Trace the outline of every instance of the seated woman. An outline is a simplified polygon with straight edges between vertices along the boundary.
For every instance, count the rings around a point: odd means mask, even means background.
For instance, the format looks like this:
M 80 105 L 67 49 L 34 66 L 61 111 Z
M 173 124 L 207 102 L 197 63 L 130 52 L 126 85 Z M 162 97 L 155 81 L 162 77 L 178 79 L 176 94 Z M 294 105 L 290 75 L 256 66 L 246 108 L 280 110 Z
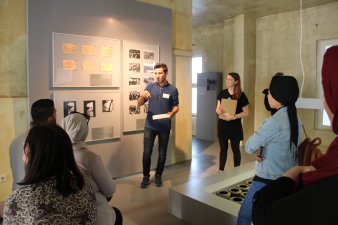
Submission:
M 26 173 L 24 178 L 19 184 L 23 186 L 13 192 L 5 202 L 4 213 L 4 224 L 95 224 L 96 207 L 95 202 L 95 195 L 88 181 L 83 176 L 78 168 L 74 159 L 71 142 L 66 132 L 60 127 L 56 125 L 51 124 L 47 125 L 37 125 L 31 128 L 25 142 L 23 159 L 26 164 Z
M 254 194 L 268 183 L 280 177 L 287 171 L 298 164 L 296 156 L 297 152 L 297 147 L 301 141 L 301 123 L 297 116 L 295 104 L 299 94 L 299 90 L 297 80 L 291 76 L 274 76 L 271 81 L 269 89 L 268 99 L 270 107 L 277 110 L 274 115 L 265 120 L 259 128 L 247 141 L 245 145 L 246 152 L 250 154 L 260 154 L 256 156 L 256 169 L 254 178 L 238 214 L 237 225 L 250 225 L 252 214 L 252 203 Z
M 87 137 L 88 133 L 88 124 L 90 117 L 84 114 L 75 112 L 65 117 L 61 122 L 61 127 L 63 127 L 68 134 L 73 144 L 73 147 L 75 159 L 81 171 L 89 177 L 89 180 L 95 192 L 97 209 L 97 215 L 96 224 L 99 225 L 118 225 L 122 224 L 122 216 L 119 210 L 115 207 L 111 208 L 108 204 L 108 199 L 110 200 L 116 188 L 115 184 L 111 176 L 105 167 L 100 157 L 96 154 L 88 149 L 84 141 Z
M 284 176 L 269 184 L 256 193 L 253 209 L 253 221 L 255 225 L 298 225 L 300 224 L 313 225 L 323 224 L 328 225 L 338 224 L 337 204 L 338 200 L 338 137 L 336 137 L 327 150 L 326 154 L 313 161 L 312 166 L 298 166 L 293 168 L 284 174 Z M 338 45 L 328 49 L 324 56 L 322 71 L 322 81 L 325 99 L 324 106 L 328 114 L 331 121 L 331 126 L 334 133 L 338 135 Z

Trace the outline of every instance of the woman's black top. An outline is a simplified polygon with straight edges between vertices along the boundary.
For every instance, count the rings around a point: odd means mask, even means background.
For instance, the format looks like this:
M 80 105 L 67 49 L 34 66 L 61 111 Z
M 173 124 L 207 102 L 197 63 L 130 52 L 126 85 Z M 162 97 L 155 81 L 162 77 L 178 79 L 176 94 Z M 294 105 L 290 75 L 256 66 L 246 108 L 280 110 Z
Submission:
M 241 121 L 241 119 L 237 119 L 229 121 L 218 119 L 218 136 L 221 136 L 225 138 L 232 139 L 243 140 L 243 131 Z M 236 114 L 243 112 L 242 108 L 248 105 L 249 103 L 248 99 L 246 96 L 244 92 L 243 91 L 240 97 L 237 101 Z M 217 98 L 221 103 L 221 99 L 233 99 L 233 97 L 228 91 L 228 89 L 223 89 L 225 90 L 221 90 Z

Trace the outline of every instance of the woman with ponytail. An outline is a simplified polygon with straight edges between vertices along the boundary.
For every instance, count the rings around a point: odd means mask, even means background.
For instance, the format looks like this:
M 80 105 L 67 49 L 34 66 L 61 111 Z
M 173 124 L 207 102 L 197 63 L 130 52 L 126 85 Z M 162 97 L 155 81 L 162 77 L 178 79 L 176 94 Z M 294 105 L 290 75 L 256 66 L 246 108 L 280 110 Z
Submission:
M 301 123 L 297 116 L 295 104 L 299 94 L 299 89 L 297 81 L 294 77 L 285 75 L 283 76 L 273 76 L 269 88 L 268 100 L 270 107 L 277 110 L 274 115 L 265 120 L 254 134 L 246 141 L 245 149 L 247 153 L 256 155 L 256 170 L 254 178 L 238 214 L 237 225 L 251 225 L 253 198 L 255 193 L 267 184 L 283 175 L 288 170 L 298 165 L 297 157 L 297 148 L 301 141 Z
M 281 177 L 267 185 L 256 194 L 253 209 L 253 221 L 255 225 L 280 225 L 284 224 L 293 225 L 299 224 L 314 225 L 322 224 L 329 225 L 333 225 L 338 223 L 337 203 L 338 199 L 338 161 L 338 136 L 332 142 L 324 155 L 312 162 L 312 166 L 297 166 L 288 171 Z M 330 119 L 333 132 L 338 135 L 338 45 L 328 49 L 324 56 L 322 71 L 322 81 L 325 99 L 324 106 Z

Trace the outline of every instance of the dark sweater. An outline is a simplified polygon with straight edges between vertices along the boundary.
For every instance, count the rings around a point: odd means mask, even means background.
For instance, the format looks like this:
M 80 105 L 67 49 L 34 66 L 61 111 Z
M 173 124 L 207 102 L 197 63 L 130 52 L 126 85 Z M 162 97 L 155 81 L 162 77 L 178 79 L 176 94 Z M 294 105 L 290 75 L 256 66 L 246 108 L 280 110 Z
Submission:
M 256 193 L 254 200 L 253 213 L 252 221 L 256 225 L 334 225 L 338 225 L 338 175 L 336 175 L 322 180 L 310 186 L 304 187 L 297 191 L 295 191 L 295 181 L 286 177 L 282 177 L 270 183 Z

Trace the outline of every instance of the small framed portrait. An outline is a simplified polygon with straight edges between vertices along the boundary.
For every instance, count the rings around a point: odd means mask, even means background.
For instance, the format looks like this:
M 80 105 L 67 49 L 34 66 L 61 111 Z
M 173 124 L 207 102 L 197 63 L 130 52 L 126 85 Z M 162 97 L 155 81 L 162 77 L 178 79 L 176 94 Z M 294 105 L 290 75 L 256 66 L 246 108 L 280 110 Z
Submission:
M 76 111 L 76 101 L 64 101 L 63 104 L 64 117 L 68 116 L 72 112 Z
M 111 100 L 102 100 L 102 112 L 112 112 L 113 110 L 113 99 L 109 99 Z
M 96 117 L 96 111 L 95 100 L 87 100 L 85 101 L 84 102 L 84 114 L 86 114 L 90 116 L 91 117 Z

